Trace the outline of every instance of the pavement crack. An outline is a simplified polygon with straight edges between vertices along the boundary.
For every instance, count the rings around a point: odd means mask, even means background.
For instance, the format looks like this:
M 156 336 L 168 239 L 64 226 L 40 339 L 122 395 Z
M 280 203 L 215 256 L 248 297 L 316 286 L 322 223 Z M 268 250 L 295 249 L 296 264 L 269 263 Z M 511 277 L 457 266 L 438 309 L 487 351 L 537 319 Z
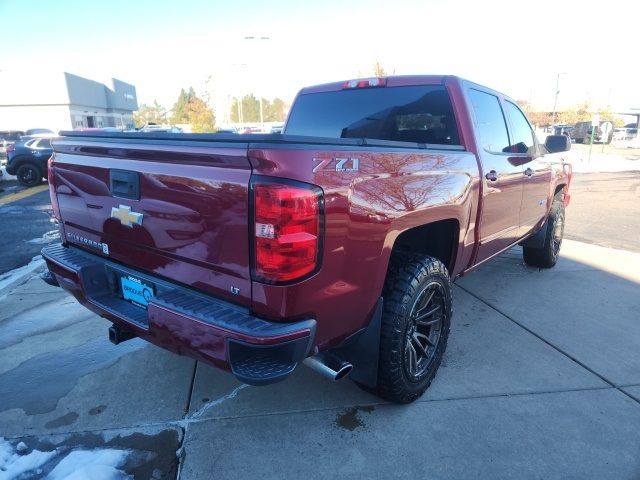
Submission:
M 395 405 L 383 401 L 378 402 L 368 402 L 364 404 L 335 406 L 252 413 L 239 415 L 229 415 L 206 418 L 193 418 L 193 416 L 183 419 L 136 423 L 112 427 L 96 428 L 69 429 L 55 432 L 56 436 L 74 435 L 84 433 L 111 433 L 121 431 L 140 431 L 148 429 L 161 429 L 178 428 L 182 433 L 182 443 L 186 437 L 188 429 L 191 424 L 198 424 L 210 421 L 233 420 L 261 417 L 265 417 L 322 412 L 339 411 L 356 406 L 363 407 L 395 407 Z M 419 399 L 417 403 L 435 403 L 446 402 L 521 397 L 543 395 L 552 395 L 577 392 L 590 392 L 618 389 L 605 386 L 600 387 L 567 389 L 513 393 L 500 393 L 484 395 L 456 396 L 428 399 Z M 42 437 L 51 434 L 34 431 L 16 435 L 6 435 L 5 438 L 9 440 L 17 440 Z M 232 398 L 242 389 L 249 385 L 241 385 L 230 393 L 214 401 L 220 403 L 225 400 Z M 176 455 L 184 455 L 184 445 L 177 449 Z
M 239 392 L 243 389 L 250 386 L 246 384 L 241 384 L 232 391 L 226 395 L 217 399 L 212 400 L 203 405 L 203 406 L 188 417 L 187 418 L 191 420 L 200 418 L 206 411 L 213 407 L 221 404 L 226 401 L 236 397 Z
M 188 415 L 191 403 L 191 401 L 194 389 L 196 375 L 198 363 L 198 361 L 195 361 L 191 380 L 187 399 L 186 404 L 184 410 L 184 416 Z
M 521 328 L 578 365 L 594 375 L 609 385 L 610 387 L 615 389 L 635 402 L 640 404 L 640 400 L 639 400 L 628 393 L 611 381 L 569 353 L 554 344 L 522 323 L 518 321 L 494 305 L 467 289 L 459 285 L 456 286 L 461 289 L 479 301 L 497 312 Z
M 186 456 L 186 440 L 188 424 L 184 426 L 178 426 L 181 433 L 178 447 L 175 452 L 176 470 L 176 479 L 180 479 L 182 470 Z

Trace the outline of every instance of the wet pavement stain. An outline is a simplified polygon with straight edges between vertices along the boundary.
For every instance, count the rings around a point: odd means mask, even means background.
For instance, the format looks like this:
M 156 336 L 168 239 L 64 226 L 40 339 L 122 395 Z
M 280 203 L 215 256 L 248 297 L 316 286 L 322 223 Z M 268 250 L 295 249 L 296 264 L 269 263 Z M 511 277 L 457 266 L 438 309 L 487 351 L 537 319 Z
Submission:
M 68 394 L 82 377 L 112 365 L 122 356 L 146 346 L 146 342 L 136 339 L 117 346 L 110 343 L 105 335 L 83 345 L 34 357 L 24 362 L 17 367 L 0 375 L 0 411 L 21 408 L 27 415 L 42 414 L 55 410 L 59 400 Z
M 343 413 L 338 415 L 335 422 L 338 427 L 351 431 L 353 431 L 357 428 L 366 426 L 365 424 L 358 414 L 360 412 L 365 412 L 370 413 L 376 408 L 373 406 L 356 406 L 348 409 Z
M 45 424 L 45 427 L 49 429 L 53 429 L 69 425 L 73 423 L 78 419 L 79 415 L 75 412 L 71 412 L 67 414 L 51 421 Z
M 89 410 L 89 414 L 92 415 L 97 415 L 102 413 L 106 410 L 107 406 L 105 405 L 99 405 Z

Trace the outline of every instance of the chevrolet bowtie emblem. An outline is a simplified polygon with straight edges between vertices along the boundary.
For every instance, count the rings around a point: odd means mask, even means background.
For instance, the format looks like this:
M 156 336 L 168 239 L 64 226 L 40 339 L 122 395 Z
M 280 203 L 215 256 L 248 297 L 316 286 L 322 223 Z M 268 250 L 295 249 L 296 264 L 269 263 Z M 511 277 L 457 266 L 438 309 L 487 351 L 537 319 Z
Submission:
M 122 225 L 129 227 L 133 227 L 133 224 L 142 225 L 143 218 L 143 214 L 134 212 L 131 211 L 131 207 L 123 205 L 119 205 L 119 207 L 112 207 L 111 213 L 111 217 L 119 220 Z

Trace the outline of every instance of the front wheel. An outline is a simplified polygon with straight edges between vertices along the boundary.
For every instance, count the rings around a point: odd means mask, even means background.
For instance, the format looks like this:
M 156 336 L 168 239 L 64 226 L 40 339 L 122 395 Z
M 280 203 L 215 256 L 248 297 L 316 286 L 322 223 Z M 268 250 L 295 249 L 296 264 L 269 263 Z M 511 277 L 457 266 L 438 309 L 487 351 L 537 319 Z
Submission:
M 28 187 L 32 187 L 39 184 L 42 180 L 43 176 L 39 169 L 35 164 L 31 163 L 26 163 L 21 165 L 16 172 L 16 176 L 19 183 L 24 186 Z
M 531 266 L 542 268 L 552 268 L 557 262 L 562 242 L 565 222 L 565 213 L 563 201 L 558 199 L 553 202 L 547 220 L 547 226 L 544 244 L 542 248 L 523 247 L 523 256 L 525 263 Z
M 391 260 L 384 291 L 384 309 L 382 319 L 377 393 L 386 400 L 398 403 L 409 403 L 420 397 L 432 382 L 440 365 L 446 347 L 450 329 L 452 306 L 451 284 L 448 272 L 443 263 L 433 257 L 416 255 L 397 256 Z

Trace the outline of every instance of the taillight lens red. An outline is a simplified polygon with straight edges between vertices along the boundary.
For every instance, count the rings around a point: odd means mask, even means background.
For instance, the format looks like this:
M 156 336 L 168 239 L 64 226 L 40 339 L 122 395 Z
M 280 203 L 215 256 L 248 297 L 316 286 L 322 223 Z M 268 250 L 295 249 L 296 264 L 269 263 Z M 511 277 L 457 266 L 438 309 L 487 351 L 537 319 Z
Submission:
M 55 189 L 55 179 L 53 170 L 54 156 L 53 154 L 49 159 L 47 163 L 48 168 L 47 175 L 53 213 L 55 218 L 59 221 L 61 220 L 59 206 Z
M 321 237 L 322 191 L 317 187 L 296 182 L 280 183 L 259 180 L 252 183 L 254 207 L 254 264 L 253 269 L 256 280 L 274 283 L 288 282 L 300 279 L 312 273 L 318 268 L 321 250 Z
M 13 144 L 6 146 L 6 153 L 10 153 L 14 151 L 15 150 L 15 146 Z

